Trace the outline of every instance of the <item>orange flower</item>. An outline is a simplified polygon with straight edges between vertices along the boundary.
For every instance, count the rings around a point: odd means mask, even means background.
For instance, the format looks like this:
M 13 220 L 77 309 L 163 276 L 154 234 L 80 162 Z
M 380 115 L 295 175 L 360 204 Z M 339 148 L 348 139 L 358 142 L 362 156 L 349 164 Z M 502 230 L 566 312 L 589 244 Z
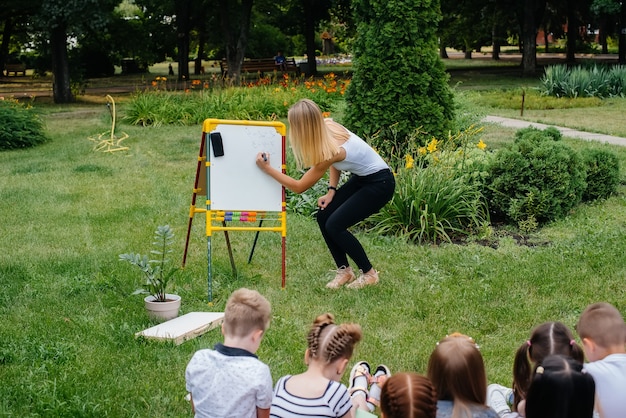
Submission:
M 330 112 L 323 112 L 323 117 L 325 118 L 329 118 L 331 114 Z

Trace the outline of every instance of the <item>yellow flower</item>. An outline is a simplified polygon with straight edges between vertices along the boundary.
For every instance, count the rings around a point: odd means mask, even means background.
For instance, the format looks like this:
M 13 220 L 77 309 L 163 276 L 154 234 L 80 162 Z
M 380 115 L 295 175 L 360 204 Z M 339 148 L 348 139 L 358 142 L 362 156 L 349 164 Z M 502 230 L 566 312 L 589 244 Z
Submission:
M 405 162 L 405 167 L 406 169 L 410 169 L 413 168 L 414 162 L 414 161 L 413 157 L 409 154 L 408 153 L 405 157 L 406 163 Z
M 487 146 L 483 141 L 481 138 L 479 142 L 477 145 L 478 148 L 482 150 L 484 150 Z
M 420 155 L 426 155 L 427 153 L 426 147 L 419 147 L 418 151 Z
M 427 150 L 431 153 L 435 152 L 437 150 L 438 140 L 435 138 L 433 138 L 427 147 Z

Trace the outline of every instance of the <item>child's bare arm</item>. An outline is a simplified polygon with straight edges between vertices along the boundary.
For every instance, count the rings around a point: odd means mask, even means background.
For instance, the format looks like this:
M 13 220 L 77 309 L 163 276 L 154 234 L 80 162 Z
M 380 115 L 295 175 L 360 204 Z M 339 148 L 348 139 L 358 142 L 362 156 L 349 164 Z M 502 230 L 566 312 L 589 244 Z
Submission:
M 258 407 L 256 408 L 257 412 L 257 418 L 269 418 L 270 416 L 270 409 L 262 409 Z

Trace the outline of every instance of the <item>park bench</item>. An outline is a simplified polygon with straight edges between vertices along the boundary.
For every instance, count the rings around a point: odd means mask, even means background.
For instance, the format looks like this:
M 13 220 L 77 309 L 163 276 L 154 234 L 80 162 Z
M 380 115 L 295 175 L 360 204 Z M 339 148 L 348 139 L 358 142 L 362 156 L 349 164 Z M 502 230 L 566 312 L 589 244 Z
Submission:
M 282 69 L 276 64 L 274 58 L 263 58 L 259 59 L 247 59 L 242 62 L 241 73 L 258 73 L 262 76 L 267 72 L 279 71 L 280 72 L 292 72 L 299 76 L 300 72 L 300 68 L 296 63 L 294 58 L 286 58 Z M 220 63 L 222 76 L 228 75 L 228 64 L 226 59 L 222 59 Z
M 17 63 L 19 64 L 5 64 L 4 69 L 6 73 L 6 76 L 8 76 L 12 73 L 16 76 L 20 73 L 22 73 L 25 77 L 26 73 L 26 65 L 21 63 Z

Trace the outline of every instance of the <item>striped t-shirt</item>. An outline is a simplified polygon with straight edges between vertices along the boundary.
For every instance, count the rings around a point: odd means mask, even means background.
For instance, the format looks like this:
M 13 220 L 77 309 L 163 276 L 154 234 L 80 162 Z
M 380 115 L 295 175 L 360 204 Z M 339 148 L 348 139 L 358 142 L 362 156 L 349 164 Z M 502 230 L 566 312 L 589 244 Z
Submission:
M 303 398 L 290 394 L 286 389 L 286 383 L 292 375 L 288 375 L 280 378 L 275 386 L 273 398 L 269 417 L 278 418 L 303 417 L 330 417 L 328 418 L 342 417 L 349 412 L 352 406 L 351 400 L 346 386 L 336 381 L 329 381 L 328 385 L 324 394 L 317 398 Z

